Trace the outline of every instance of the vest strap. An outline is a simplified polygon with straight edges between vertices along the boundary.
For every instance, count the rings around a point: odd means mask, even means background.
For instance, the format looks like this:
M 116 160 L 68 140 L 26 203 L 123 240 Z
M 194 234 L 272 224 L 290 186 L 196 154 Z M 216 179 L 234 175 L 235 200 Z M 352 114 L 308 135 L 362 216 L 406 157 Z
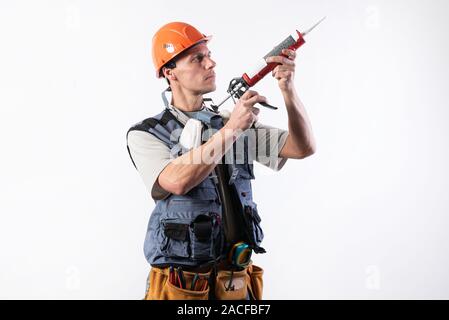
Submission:
M 233 170 L 229 180 L 229 185 L 235 184 L 234 183 L 236 178 L 237 178 L 239 171 L 236 167 L 233 167 Z

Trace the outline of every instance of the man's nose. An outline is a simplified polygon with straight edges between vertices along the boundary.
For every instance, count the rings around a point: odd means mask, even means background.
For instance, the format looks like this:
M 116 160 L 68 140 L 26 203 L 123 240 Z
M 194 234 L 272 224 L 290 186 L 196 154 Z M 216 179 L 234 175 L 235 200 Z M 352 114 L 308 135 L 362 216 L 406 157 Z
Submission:
M 216 66 L 216 62 L 209 57 L 207 57 L 206 64 L 206 68 L 209 69 L 214 68 Z

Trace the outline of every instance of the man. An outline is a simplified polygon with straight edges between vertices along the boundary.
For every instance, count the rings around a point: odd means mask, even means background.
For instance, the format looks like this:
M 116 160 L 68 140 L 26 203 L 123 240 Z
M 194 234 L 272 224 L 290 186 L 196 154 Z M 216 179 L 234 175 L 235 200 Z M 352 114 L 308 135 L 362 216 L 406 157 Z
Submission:
M 128 131 L 127 138 L 128 151 L 134 164 L 156 204 L 150 218 L 144 248 L 146 258 L 152 267 L 147 282 L 146 299 L 262 299 L 262 269 L 251 263 L 251 252 L 262 253 L 266 252 L 260 245 L 263 238 L 257 207 L 252 198 L 251 181 L 253 177 L 252 158 L 275 170 L 280 170 L 288 158 L 302 159 L 315 153 L 315 144 L 309 120 L 294 87 L 295 61 L 295 52 L 290 50 L 282 51 L 288 58 L 281 56 L 271 57 L 266 60 L 278 64 L 272 73 L 278 84 L 284 99 L 288 117 L 288 131 L 260 124 L 257 117 L 260 111 L 255 105 L 267 99 L 254 91 L 248 91 L 238 100 L 229 116 L 206 107 L 203 95 L 216 90 L 214 69 L 216 65 L 206 44 L 211 40 L 188 23 L 174 22 L 162 26 L 153 37 L 152 52 L 157 77 L 165 78 L 173 95 L 169 104 L 163 91 L 164 111 L 135 125 Z M 191 147 L 182 145 L 183 137 L 191 135 L 189 123 L 196 123 L 192 120 L 198 118 L 202 134 L 200 143 Z

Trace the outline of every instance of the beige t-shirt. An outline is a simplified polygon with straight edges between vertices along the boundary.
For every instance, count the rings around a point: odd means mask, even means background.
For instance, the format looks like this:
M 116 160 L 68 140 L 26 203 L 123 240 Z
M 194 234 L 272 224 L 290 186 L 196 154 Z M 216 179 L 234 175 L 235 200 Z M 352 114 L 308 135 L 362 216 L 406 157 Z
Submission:
M 148 132 L 136 130 L 129 132 L 127 141 L 130 152 L 138 171 L 141 176 L 146 187 L 153 199 L 157 200 L 166 198 L 170 193 L 164 190 L 159 184 L 157 180 L 159 175 L 163 170 L 173 159 L 170 154 L 170 149 L 160 140 Z M 288 135 L 288 131 L 266 125 L 256 122 L 253 128 L 246 130 L 244 134 L 249 137 L 249 144 L 253 146 L 253 150 L 257 149 L 260 152 L 254 153 L 253 159 L 258 162 L 276 171 L 280 170 L 286 162 L 288 158 L 281 158 L 278 156 L 286 141 Z M 173 106 L 171 112 L 181 123 L 185 124 L 189 119 L 189 115 L 185 113 Z M 224 124 L 229 119 L 223 116 Z

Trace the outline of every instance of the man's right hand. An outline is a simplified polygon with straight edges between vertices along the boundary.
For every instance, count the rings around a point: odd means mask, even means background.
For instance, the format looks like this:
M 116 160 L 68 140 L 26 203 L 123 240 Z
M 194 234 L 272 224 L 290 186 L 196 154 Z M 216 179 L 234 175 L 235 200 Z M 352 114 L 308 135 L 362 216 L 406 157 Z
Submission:
M 244 93 L 237 103 L 236 103 L 229 119 L 227 123 L 226 122 L 226 127 L 235 130 L 239 130 L 244 131 L 251 127 L 253 123 L 259 120 L 257 116 L 261 110 L 253 106 L 257 103 L 262 102 L 267 102 L 267 99 L 263 96 L 259 95 L 256 91 L 249 90 Z

